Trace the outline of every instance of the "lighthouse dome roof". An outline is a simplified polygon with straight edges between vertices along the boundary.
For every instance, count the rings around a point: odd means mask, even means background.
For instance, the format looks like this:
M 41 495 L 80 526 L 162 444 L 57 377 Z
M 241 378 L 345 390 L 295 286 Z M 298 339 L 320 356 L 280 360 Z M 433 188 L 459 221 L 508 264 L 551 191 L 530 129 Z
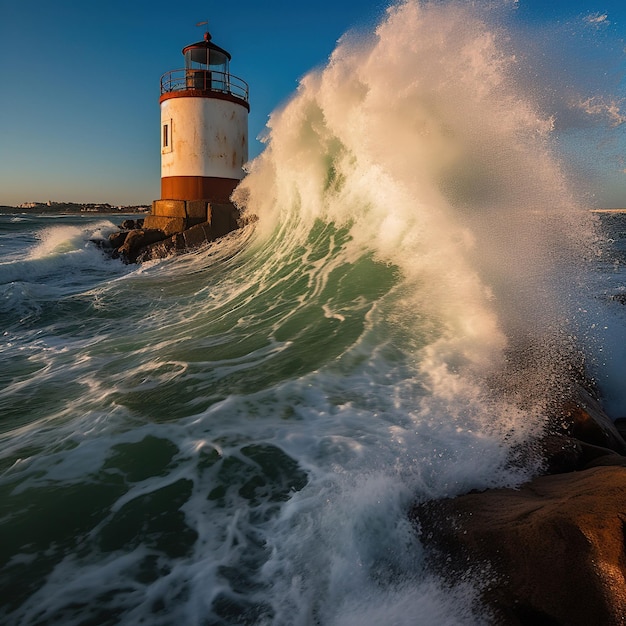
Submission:
M 207 32 L 203 41 L 201 41 L 185 46 L 182 51 L 183 55 L 187 56 L 191 56 L 191 60 L 199 62 L 203 62 L 207 57 L 207 51 L 209 51 L 224 55 L 230 62 L 231 58 L 230 53 L 224 49 L 218 46 L 211 41 L 211 35 Z

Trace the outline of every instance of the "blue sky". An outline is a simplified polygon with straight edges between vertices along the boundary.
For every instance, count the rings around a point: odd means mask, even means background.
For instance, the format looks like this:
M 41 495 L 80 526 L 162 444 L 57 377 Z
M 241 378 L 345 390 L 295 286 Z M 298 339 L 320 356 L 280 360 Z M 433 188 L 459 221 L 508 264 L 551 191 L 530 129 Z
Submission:
M 221 3 L 193 0 L 180 4 L 158 0 L 109 0 L 105 2 L 58 0 L 0 0 L 0 204 L 15 205 L 26 201 L 47 200 L 124 204 L 147 203 L 160 196 L 159 80 L 162 73 L 182 66 L 181 47 L 202 37 L 203 30 L 194 24 L 207 18 L 214 41 L 232 53 L 231 71 L 249 82 L 251 95 L 250 156 L 256 156 L 263 147 L 255 138 L 262 133 L 269 114 L 295 90 L 299 77 L 327 60 L 338 38 L 349 29 L 373 29 L 388 4 L 377 0 L 318 0 L 314 4 L 280 0 Z M 557 119 L 556 134 L 568 162 L 596 194 L 597 206 L 626 206 L 626 140 L 621 115 L 626 115 L 623 78 L 626 29 L 626 4 L 621 0 L 600 1 L 556 0 L 508 0 L 518 8 L 508 11 L 505 21 L 517 46 L 532 51 L 526 72 L 541 77 L 543 107 Z M 583 120 L 566 111 L 560 94 L 573 90 L 590 98 L 589 107 L 598 111 Z

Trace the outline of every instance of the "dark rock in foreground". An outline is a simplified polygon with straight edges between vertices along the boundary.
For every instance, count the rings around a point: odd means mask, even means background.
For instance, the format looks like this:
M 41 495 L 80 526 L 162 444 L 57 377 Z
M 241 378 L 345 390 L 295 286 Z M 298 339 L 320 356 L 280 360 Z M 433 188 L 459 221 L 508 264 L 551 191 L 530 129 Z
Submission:
M 130 219 L 126 219 L 120 224 L 120 228 L 124 230 L 130 230 L 139 229 L 143 228 L 144 224 L 144 219 L 141 218 L 136 220 Z
M 491 623 L 506 626 L 615 626 L 626 622 L 626 469 L 625 442 L 596 399 L 584 387 L 576 387 L 571 400 L 564 403 L 550 433 L 530 448 L 544 458 L 547 475 L 540 476 L 517 489 L 496 489 L 470 493 L 456 498 L 422 503 L 412 507 L 411 516 L 429 552 L 431 561 L 444 577 L 454 581 L 479 567 L 483 573 L 482 599 L 492 612 Z
M 604 411 L 600 402 L 587 390 L 580 385 L 575 388 L 574 397 L 563 405 L 561 423 L 567 434 L 576 439 L 592 445 L 608 448 L 622 455 L 626 454 L 626 443 L 612 420 Z
M 434 559 L 450 575 L 475 568 L 477 561 L 486 564 L 486 581 L 483 598 L 494 612 L 494 623 L 512 625 L 555 625 L 588 626 L 594 624 L 608 626 L 623 624 L 626 613 L 626 556 L 624 535 L 626 524 L 626 468 L 617 466 L 592 468 L 584 471 L 536 478 L 519 489 L 497 489 L 424 504 L 415 508 L 413 515 L 419 524 L 425 543 L 434 542 L 437 549 Z

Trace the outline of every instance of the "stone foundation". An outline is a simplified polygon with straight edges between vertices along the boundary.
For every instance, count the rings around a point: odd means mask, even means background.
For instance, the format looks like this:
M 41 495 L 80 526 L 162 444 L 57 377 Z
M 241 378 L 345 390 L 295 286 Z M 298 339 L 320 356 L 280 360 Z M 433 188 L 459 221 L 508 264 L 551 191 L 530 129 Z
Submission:
M 180 200 L 158 200 L 153 202 L 152 212 L 144 218 L 141 224 L 122 224 L 120 232 L 111 234 L 105 245 L 99 244 L 110 252 L 113 257 L 123 259 L 127 264 L 161 258 L 193 249 L 224 236 L 240 227 L 240 212 L 232 203 L 217 203 L 201 200 L 188 201 Z
M 151 213 L 145 218 L 144 227 L 148 229 L 159 229 L 167 236 L 171 236 L 203 223 L 209 223 L 214 232 L 218 233 L 216 237 L 222 236 L 238 228 L 238 222 L 239 212 L 232 203 L 216 203 L 203 200 L 194 200 L 190 201 L 161 199 L 153 202 Z

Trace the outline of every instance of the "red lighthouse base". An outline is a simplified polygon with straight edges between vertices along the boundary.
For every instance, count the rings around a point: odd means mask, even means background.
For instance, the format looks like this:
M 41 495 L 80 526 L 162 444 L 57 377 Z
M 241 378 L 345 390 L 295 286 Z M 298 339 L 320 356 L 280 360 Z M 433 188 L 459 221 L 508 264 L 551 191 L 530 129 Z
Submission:
M 214 177 L 188 176 L 173 176 L 161 178 L 161 199 L 186 200 L 206 200 L 210 202 L 223 203 L 228 203 L 231 195 L 240 180 Z
M 217 238 L 237 228 L 238 211 L 229 198 L 241 180 L 215 177 L 191 176 L 161 177 L 161 199 L 153 202 L 152 210 L 145 220 L 145 227 L 163 231 L 168 236 L 179 233 L 199 224 L 208 224 L 215 232 Z

